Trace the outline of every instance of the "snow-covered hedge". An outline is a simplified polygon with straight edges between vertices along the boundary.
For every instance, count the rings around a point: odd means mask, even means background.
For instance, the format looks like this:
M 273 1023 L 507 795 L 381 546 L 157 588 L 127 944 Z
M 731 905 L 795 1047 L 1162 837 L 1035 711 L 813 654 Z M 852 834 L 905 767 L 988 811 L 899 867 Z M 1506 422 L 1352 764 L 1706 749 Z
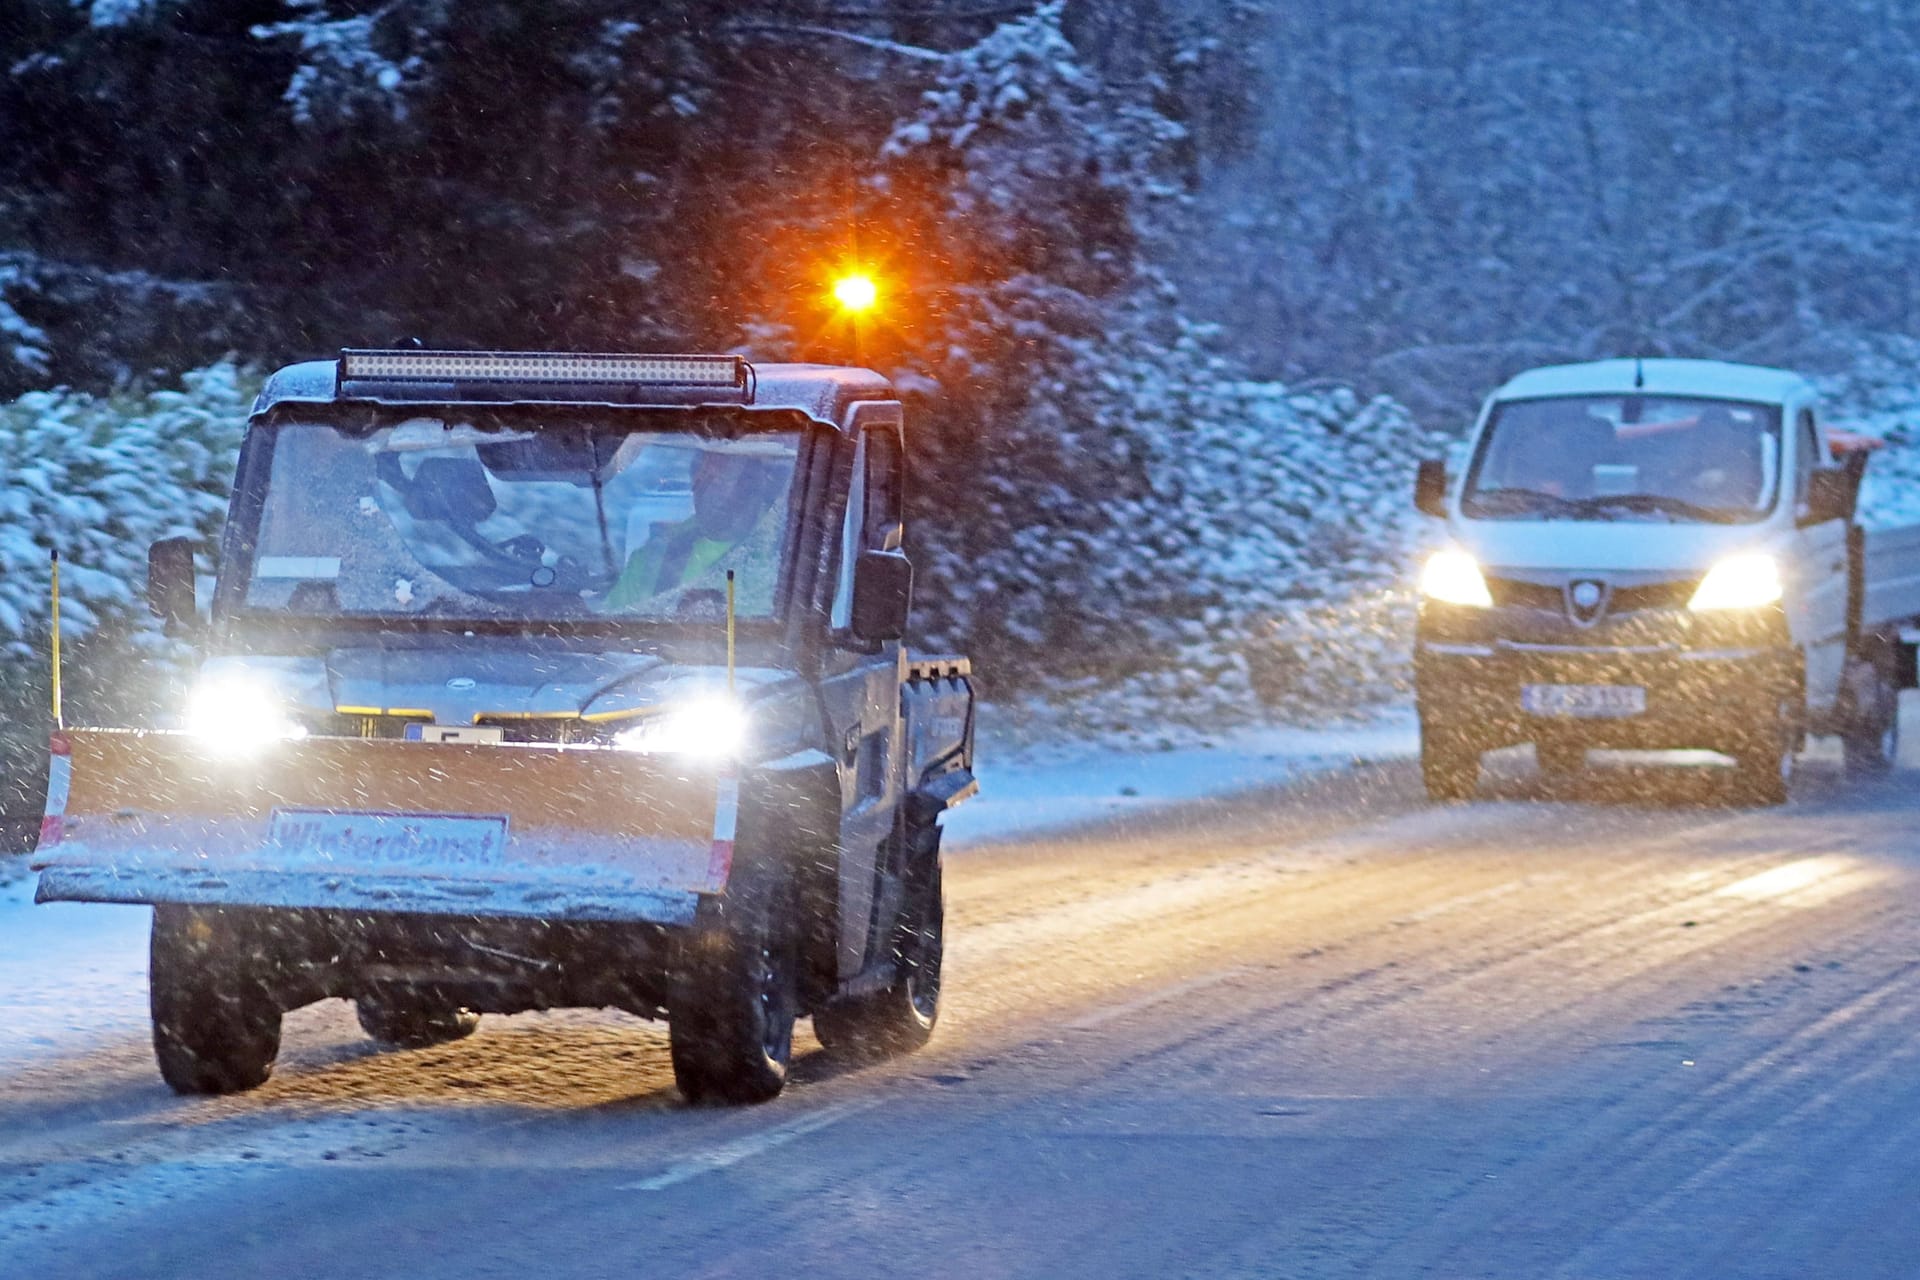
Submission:
M 929 449 L 916 479 L 915 549 L 925 561 L 917 622 L 924 644 L 974 652 L 1000 689 L 1082 681 L 1131 685 L 1195 721 L 1257 710 L 1256 700 L 1294 708 L 1367 700 L 1397 683 L 1398 655 L 1356 653 L 1354 648 L 1379 642 L 1385 605 L 1405 578 L 1414 525 L 1409 498 L 1413 461 L 1445 447 L 1391 400 L 1363 398 L 1345 386 L 1294 392 L 1279 384 L 1244 381 L 1190 333 L 1169 351 L 1075 343 L 1089 376 L 1035 389 L 1015 427 L 999 425 L 992 450 Z
M 229 361 L 185 375 L 181 387 L 134 396 L 99 397 L 65 390 L 32 392 L 0 408 L 0 654 L 9 664 L 36 660 L 46 637 L 49 551 L 59 549 L 63 562 L 64 632 L 82 643 L 101 631 L 128 638 L 154 634 L 143 606 L 146 547 L 155 539 L 186 534 L 211 540 L 224 515 L 239 441 L 256 381 Z
M 1060 494 L 1081 507 L 1071 527 L 1051 530 L 1031 509 L 1026 527 L 1009 521 L 993 548 L 972 558 L 953 553 L 952 542 L 979 541 L 934 519 L 914 531 L 922 555 L 931 554 L 922 600 L 929 641 L 988 656 L 988 684 L 1068 693 L 1090 729 L 1151 731 L 1162 720 L 1212 726 L 1262 715 L 1266 708 L 1309 718 L 1362 707 L 1405 692 L 1413 608 L 1404 588 L 1419 531 L 1409 503 L 1412 461 L 1445 447 L 1389 399 L 1364 399 L 1346 386 L 1293 392 L 1281 385 L 1224 379 L 1183 407 L 1138 424 L 1129 444 L 1150 452 L 1151 491 L 1141 495 Z
M 256 379 L 228 361 L 185 375 L 180 389 L 102 397 L 60 390 L 30 393 L 0 407 L 0 817 L 37 810 L 44 773 L 47 696 L 48 551 L 61 551 L 68 710 L 77 718 L 139 717 L 158 696 L 156 680 L 168 665 L 147 662 L 170 652 L 144 608 L 145 550 L 154 539 L 183 534 L 210 540 L 223 518 L 238 442 Z

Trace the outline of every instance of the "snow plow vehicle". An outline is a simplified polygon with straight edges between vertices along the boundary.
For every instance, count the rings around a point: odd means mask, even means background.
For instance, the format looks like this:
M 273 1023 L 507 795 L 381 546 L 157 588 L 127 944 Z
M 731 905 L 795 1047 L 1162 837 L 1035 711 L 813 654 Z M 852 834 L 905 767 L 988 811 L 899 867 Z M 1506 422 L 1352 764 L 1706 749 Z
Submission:
M 1915 686 L 1914 642 L 1920 622 L 1920 528 L 1862 529 L 1854 514 L 1871 440 L 1827 430 L 1813 385 L 1790 371 L 1698 360 L 1618 359 L 1525 371 L 1489 397 L 1473 435 L 1465 474 L 1450 479 L 1440 460 L 1420 464 L 1414 505 L 1445 522 L 1451 544 L 1431 555 L 1420 573 L 1416 681 L 1424 787 L 1436 801 L 1471 797 L 1483 751 L 1530 742 L 1543 773 L 1564 778 L 1584 767 L 1589 749 L 1706 749 L 1733 757 L 1735 789 L 1744 803 L 1783 803 L 1807 734 L 1839 735 L 1849 773 L 1882 774 L 1896 763 L 1899 691 Z
M 581 1004 L 667 1020 L 675 1080 L 690 1101 L 759 1102 L 781 1090 L 798 1017 L 809 1016 L 828 1050 L 867 1057 L 920 1046 L 938 1018 L 943 930 L 939 817 L 973 793 L 973 688 L 964 658 L 912 659 L 903 648 L 913 586 L 902 511 L 907 451 L 901 405 L 884 379 L 866 370 L 713 357 L 348 350 L 275 373 L 252 407 L 206 624 L 198 620 L 191 543 L 157 542 L 150 552 L 149 606 L 203 655 L 178 728 L 56 731 L 37 900 L 153 903 L 151 1001 L 158 1066 L 176 1091 L 218 1093 L 256 1087 L 272 1072 L 283 1012 L 326 997 L 347 997 L 375 1039 L 414 1046 L 464 1037 L 483 1015 Z

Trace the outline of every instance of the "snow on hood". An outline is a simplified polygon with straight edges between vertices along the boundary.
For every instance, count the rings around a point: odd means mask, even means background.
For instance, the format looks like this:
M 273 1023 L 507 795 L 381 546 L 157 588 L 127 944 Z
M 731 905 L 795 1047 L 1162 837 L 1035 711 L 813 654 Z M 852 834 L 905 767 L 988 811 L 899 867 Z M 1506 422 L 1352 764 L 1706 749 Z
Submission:
M 1457 521 L 1450 523 L 1455 542 L 1488 568 L 1589 571 L 1703 573 L 1722 557 L 1735 552 L 1765 548 L 1772 539 L 1768 528 L 1752 525 L 1683 524 L 1631 521 Z

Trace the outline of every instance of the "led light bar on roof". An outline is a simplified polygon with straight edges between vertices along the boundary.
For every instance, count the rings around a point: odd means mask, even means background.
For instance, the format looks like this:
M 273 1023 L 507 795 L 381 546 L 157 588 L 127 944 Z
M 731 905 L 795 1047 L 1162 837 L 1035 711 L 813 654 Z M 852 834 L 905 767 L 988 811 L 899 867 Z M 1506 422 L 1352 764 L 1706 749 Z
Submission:
M 747 380 L 747 362 L 739 356 L 677 355 L 633 355 L 590 353 L 452 352 L 404 350 L 344 350 L 341 355 L 341 381 L 430 381 L 531 383 L 627 383 L 680 386 L 743 387 Z

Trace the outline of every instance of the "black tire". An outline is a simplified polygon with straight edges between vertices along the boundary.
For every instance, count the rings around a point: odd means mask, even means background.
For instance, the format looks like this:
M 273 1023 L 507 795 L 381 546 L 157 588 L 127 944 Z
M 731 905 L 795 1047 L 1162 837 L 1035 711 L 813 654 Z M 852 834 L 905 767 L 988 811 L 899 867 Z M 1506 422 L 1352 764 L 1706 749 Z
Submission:
M 727 893 L 703 902 L 699 919 L 679 944 L 668 1013 L 672 1065 L 680 1091 L 692 1103 L 750 1104 L 768 1101 L 780 1093 L 786 1081 L 799 1002 L 799 950 L 791 916 L 791 879 L 784 868 L 762 868 L 755 874 L 739 876 Z
M 181 1094 L 225 1094 L 256 1088 L 270 1077 L 280 1044 L 282 1009 L 270 981 L 275 965 L 265 937 L 247 913 L 164 905 L 154 909 L 150 951 L 150 998 L 155 1052 L 162 1078 Z
M 1545 777 L 1556 782 L 1569 781 L 1584 771 L 1587 763 L 1587 748 L 1577 743 L 1562 741 L 1548 741 L 1535 743 L 1536 762 L 1540 773 Z
M 1427 797 L 1435 803 L 1448 803 L 1472 800 L 1477 789 L 1480 755 L 1459 733 L 1444 725 L 1436 725 L 1423 715 L 1420 722 L 1420 758 L 1422 778 Z
M 1842 736 L 1844 767 L 1849 776 L 1860 778 L 1884 776 L 1893 770 L 1897 761 L 1899 745 L 1899 690 L 1890 674 L 1879 664 L 1873 664 L 1855 689 L 1854 704 L 1847 730 Z
M 907 845 L 915 852 L 909 866 L 905 900 L 891 940 L 894 957 L 894 977 L 886 987 L 866 995 L 834 1001 L 814 1014 L 815 1035 L 829 1051 L 851 1060 L 873 1060 L 916 1051 L 928 1042 L 938 1021 L 944 942 L 944 903 L 938 827 L 931 825 L 909 836 Z
M 356 998 L 356 1016 L 363 1030 L 376 1041 L 402 1047 L 417 1048 L 455 1041 L 471 1035 L 479 1025 L 480 1015 L 470 1010 L 436 1001 L 424 992 L 406 988 L 383 988 Z

